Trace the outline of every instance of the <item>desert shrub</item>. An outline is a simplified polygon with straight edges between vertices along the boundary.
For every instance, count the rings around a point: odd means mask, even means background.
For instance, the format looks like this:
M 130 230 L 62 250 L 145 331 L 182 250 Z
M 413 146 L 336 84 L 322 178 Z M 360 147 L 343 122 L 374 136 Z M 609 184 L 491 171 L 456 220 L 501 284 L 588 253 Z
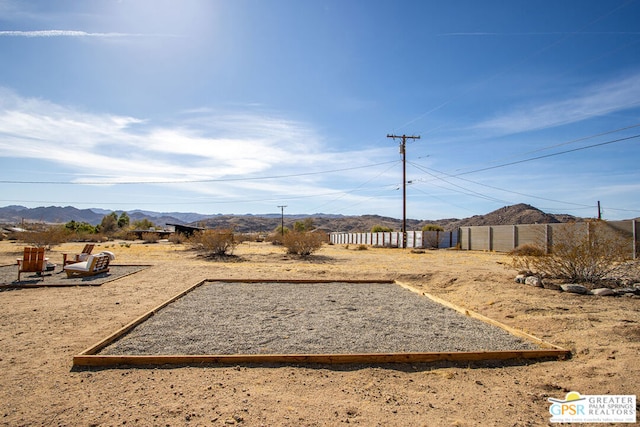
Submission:
M 535 244 L 523 244 L 510 251 L 509 254 L 512 258 L 512 266 L 520 272 L 523 273 L 531 273 L 533 268 L 534 261 L 539 262 L 539 258 L 547 255 L 546 250 Z
M 96 227 L 86 222 L 78 222 L 71 220 L 64 225 L 65 229 L 69 231 L 80 235 L 80 234 L 84 235 L 89 234 L 94 234 L 98 231 Z
M 133 222 L 131 226 L 133 229 L 138 230 L 147 230 L 154 229 L 156 226 L 153 222 L 146 218 L 139 220 Z M 117 224 L 117 220 L 116 218 L 116 222 Z
M 537 257 L 546 255 L 546 251 L 538 245 L 532 244 L 524 244 L 517 247 L 510 252 L 509 255 L 514 256 L 532 256 Z
M 41 247 L 51 247 L 60 244 L 69 240 L 70 234 L 68 230 L 63 226 L 50 226 L 46 227 L 43 227 L 29 231 L 21 232 L 16 234 L 16 238 L 26 244 Z
M 428 224 L 422 227 L 422 231 L 444 231 L 444 228 L 438 225 L 432 224 Z
M 368 250 L 368 246 L 363 244 L 361 244 L 357 246 L 356 249 L 357 250 L 359 251 Z
M 380 225 L 374 225 L 371 230 L 372 233 L 383 232 L 389 232 L 393 231 L 391 228 Z
M 310 255 L 321 248 L 326 239 L 326 234 L 319 232 L 290 231 L 284 235 L 283 242 L 284 247 L 287 249 L 287 253 L 306 257 Z
M 302 221 L 297 221 L 295 222 L 293 227 L 295 231 L 303 232 L 304 231 L 312 231 L 315 227 L 313 218 L 307 218 Z
M 547 255 L 542 249 L 527 248 L 514 254 L 512 264 L 516 269 L 530 271 L 548 277 L 556 278 L 574 282 L 599 282 L 612 274 L 621 263 L 629 258 L 630 238 L 607 226 L 605 222 L 595 221 L 578 228 L 575 223 L 564 224 L 553 229 L 553 242 Z
M 191 237 L 188 242 L 193 248 L 210 256 L 220 256 L 231 255 L 236 245 L 233 230 L 229 229 L 214 229 L 210 230 L 207 230 L 195 232 Z
M 159 241 L 159 237 L 158 233 L 148 232 L 143 232 L 141 235 L 142 240 L 146 243 L 156 243 Z
M 168 238 L 168 241 L 174 244 L 182 244 L 188 242 L 188 238 L 184 233 L 176 232 L 171 234 Z
M 274 245 L 282 245 L 283 243 L 284 236 L 285 236 L 291 231 L 286 227 L 282 228 L 281 226 L 278 226 L 271 234 L 267 236 L 266 240 L 271 242 Z

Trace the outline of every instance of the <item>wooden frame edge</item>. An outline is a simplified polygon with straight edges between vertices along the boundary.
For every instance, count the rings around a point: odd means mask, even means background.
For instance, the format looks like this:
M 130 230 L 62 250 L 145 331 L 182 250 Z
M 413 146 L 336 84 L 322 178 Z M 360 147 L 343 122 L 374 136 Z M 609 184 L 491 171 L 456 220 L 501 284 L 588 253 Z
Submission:
M 102 367 L 126 365 L 136 366 L 155 365 L 188 365 L 211 364 L 258 364 L 271 363 L 304 364 L 372 364 L 395 363 L 427 363 L 441 361 L 466 361 L 471 362 L 500 360 L 554 358 L 561 359 L 566 357 L 566 351 L 551 349 L 543 350 L 486 351 L 472 352 L 439 352 L 417 353 L 366 353 L 344 354 L 273 354 L 211 355 L 81 355 L 74 356 L 73 362 L 74 366 L 97 367 Z
M 102 367 L 126 365 L 138 366 L 159 365 L 237 364 L 242 363 L 290 363 L 313 364 L 370 364 L 393 363 L 425 363 L 441 361 L 478 361 L 552 358 L 565 359 L 571 356 L 570 351 L 546 342 L 536 337 L 484 316 L 417 289 L 407 284 L 394 280 L 349 280 L 277 279 L 273 280 L 261 279 L 239 279 L 205 279 L 187 288 L 134 320 L 102 340 L 73 357 L 73 367 Z M 464 314 L 503 329 L 516 336 L 535 342 L 545 348 L 537 350 L 481 351 L 458 352 L 370 353 L 338 354 L 248 354 L 226 355 L 97 355 L 99 351 L 106 347 L 152 316 L 158 311 L 207 282 L 260 283 L 264 282 L 275 283 L 329 283 L 334 282 L 357 283 L 384 283 L 395 284 L 426 297 L 440 304 Z
M 513 335 L 533 342 L 543 347 L 544 348 L 567 352 L 567 356 L 571 351 L 543 340 L 533 335 L 490 318 L 474 311 L 458 306 L 455 304 L 436 296 L 418 289 L 408 284 L 397 281 L 395 283 L 404 288 L 424 296 L 439 304 L 454 310 L 464 315 L 484 322 L 502 329 Z
M 91 356 L 93 357 L 102 349 L 118 339 L 140 324 L 154 315 L 160 310 L 208 281 L 206 279 L 195 284 L 175 295 L 168 300 L 164 302 L 130 322 L 99 342 L 81 352 L 78 356 Z M 75 356 L 74 358 L 74 365 L 75 363 Z

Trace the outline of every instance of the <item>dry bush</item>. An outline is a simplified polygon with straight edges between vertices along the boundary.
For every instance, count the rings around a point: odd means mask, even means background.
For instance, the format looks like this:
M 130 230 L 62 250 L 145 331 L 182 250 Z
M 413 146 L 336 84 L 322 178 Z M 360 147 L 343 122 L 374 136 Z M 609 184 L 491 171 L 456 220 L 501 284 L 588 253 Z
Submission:
M 536 256 L 534 257 L 543 256 L 546 254 L 545 250 L 539 246 L 534 244 L 524 244 L 519 246 L 512 250 L 509 254 L 513 256 Z
M 129 230 L 125 229 L 119 229 L 109 234 L 110 238 L 120 240 L 137 240 L 137 235 Z
M 287 249 L 287 253 L 306 257 L 310 255 L 321 248 L 323 243 L 326 241 L 326 234 L 319 232 L 291 231 L 284 235 L 283 242 L 284 247 Z
M 188 241 L 191 247 L 210 256 L 220 256 L 231 255 L 237 243 L 235 240 L 233 230 L 229 229 L 214 229 L 195 232 Z
M 141 236 L 142 240 L 146 243 L 156 243 L 160 240 L 159 237 L 158 233 L 149 232 L 145 232 L 141 234 Z
M 176 232 L 174 233 L 173 233 L 168 237 L 168 241 L 174 244 L 182 244 L 188 242 L 188 238 L 184 233 Z
M 533 266 L 532 267 L 533 260 L 535 260 L 546 255 L 545 249 L 535 244 L 524 244 L 518 246 L 509 253 L 512 258 L 512 266 L 521 273 L 531 273 Z
M 66 242 L 70 239 L 71 234 L 66 230 L 64 226 L 49 226 L 47 227 L 42 227 L 36 230 L 16 233 L 16 238 L 26 244 L 41 247 L 45 247 L 49 248 L 56 245 Z
M 573 282 L 586 282 L 597 283 L 611 276 L 623 261 L 629 259 L 630 238 L 615 230 L 602 221 L 594 221 L 583 227 L 579 227 L 574 223 L 564 224 L 553 229 L 553 243 L 550 248 L 550 254 L 541 253 L 531 249 L 530 253 L 514 254 L 512 265 L 521 270 L 531 271 L 546 277 L 551 277 Z

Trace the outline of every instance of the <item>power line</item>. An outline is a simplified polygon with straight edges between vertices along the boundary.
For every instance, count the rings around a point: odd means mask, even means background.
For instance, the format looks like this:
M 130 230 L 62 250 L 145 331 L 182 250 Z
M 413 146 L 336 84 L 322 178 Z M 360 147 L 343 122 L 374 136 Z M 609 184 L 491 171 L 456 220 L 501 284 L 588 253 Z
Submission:
M 305 176 L 318 175 L 348 171 L 362 169 L 388 164 L 395 163 L 395 161 L 388 161 L 379 163 L 347 168 L 343 168 L 330 170 L 284 175 L 280 175 L 256 177 L 232 178 L 205 179 L 197 180 L 174 180 L 152 181 L 126 181 L 116 182 L 94 181 L 72 182 L 74 181 L 29 181 L 7 180 L 0 180 L 0 184 L 31 184 L 70 185 L 130 185 L 153 184 L 175 184 L 198 183 L 225 182 L 231 182 L 250 181 L 276 179 L 291 178 Z
M 633 139 L 640 137 L 640 133 L 632 136 L 590 145 L 577 148 L 544 155 L 534 157 L 517 161 L 511 162 L 474 170 L 465 172 L 458 173 L 450 176 L 455 177 L 463 175 L 485 171 L 499 168 L 541 159 L 547 158 L 578 151 L 585 150 L 591 148 L 602 146 Z
M 502 188 L 486 184 L 460 177 L 456 175 L 451 175 L 444 172 L 432 169 L 435 172 L 442 175 L 446 175 L 447 177 L 454 178 L 468 182 L 477 185 L 501 191 L 537 199 L 559 203 L 591 208 L 594 206 L 590 205 L 581 204 L 541 197 Z M 420 165 L 413 163 L 409 163 L 413 166 L 422 171 L 427 173 L 436 179 L 441 180 L 457 187 L 462 188 L 467 191 L 474 192 L 469 190 L 451 183 L 438 176 L 431 173 L 425 168 Z M 491 200 L 490 196 L 482 196 L 487 199 Z M 496 201 L 501 201 L 498 199 L 492 199 Z M 480 193 L 473 192 L 480 195 Z
M 527 155 L 536 153 L 571 144 L 615 133 L 635 128 L 640 127 L 640 123 L 624 127 L 591 135 L 559 143 L 518 154 L 487 162 L 490 164 L 498 162 L 502 160 L 506 160 L 512 158 L 522 155 Z

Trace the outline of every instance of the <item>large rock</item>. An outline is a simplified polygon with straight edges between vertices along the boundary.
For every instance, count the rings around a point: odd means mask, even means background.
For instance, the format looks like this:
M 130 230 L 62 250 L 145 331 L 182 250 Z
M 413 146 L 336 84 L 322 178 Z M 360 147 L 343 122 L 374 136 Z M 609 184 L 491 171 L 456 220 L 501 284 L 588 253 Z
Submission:
M 599 288 L 591 291 L 592 295 L 603 296 L 616 296 L 617 294 L 615 291 L 609 288 Z
M 542 279 L 536 276 L 529 276 L 525 279 L 524 283 L 531 286 L 538 287 L 543 287 Z
M 565 292 L 580 294 L 584 295 L 589 293 L 589 291 L 585 286 L 577 284 L 564 284 L 559 287 Z
M 635 295 L 640 295 L 640 289 L 634 287 L 632 288 L 626 287 L 628 288 L 620 288 L 616 289 L 616 293 L 620 295 L 623 295 L 628 294 L 632 295 L 637 294 Z

